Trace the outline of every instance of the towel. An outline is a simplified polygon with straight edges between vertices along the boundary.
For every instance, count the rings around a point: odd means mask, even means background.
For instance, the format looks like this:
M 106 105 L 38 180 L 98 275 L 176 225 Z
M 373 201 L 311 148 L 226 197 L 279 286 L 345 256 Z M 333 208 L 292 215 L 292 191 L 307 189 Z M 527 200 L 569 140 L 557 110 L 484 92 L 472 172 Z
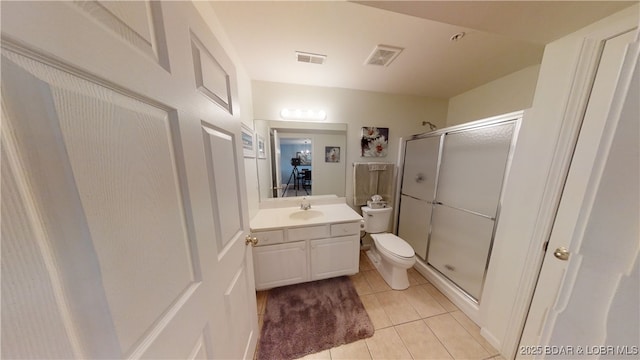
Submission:
M 366 205 L 367 201 L 374 195 L 381 195 L 385 201 L 391 202 L 395 165 L 392 163 L 354 163 L 354 169 L 353 173 L 354 183 L 354 206 Z
M 393 166 L 393 164 L 385 163 L 367 163 L 369 171 L 383 171 Z

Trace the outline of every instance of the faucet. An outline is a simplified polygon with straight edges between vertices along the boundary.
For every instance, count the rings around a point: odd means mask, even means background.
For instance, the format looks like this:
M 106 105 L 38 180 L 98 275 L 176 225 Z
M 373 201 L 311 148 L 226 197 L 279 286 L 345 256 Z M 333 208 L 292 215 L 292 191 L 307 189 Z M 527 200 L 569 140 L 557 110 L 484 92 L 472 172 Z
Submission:
M 310 201 L 305 197 L 303 197 L 302 202 L 300 204 L 300 209 L 303 210 L 309 210 L 311 207 Z

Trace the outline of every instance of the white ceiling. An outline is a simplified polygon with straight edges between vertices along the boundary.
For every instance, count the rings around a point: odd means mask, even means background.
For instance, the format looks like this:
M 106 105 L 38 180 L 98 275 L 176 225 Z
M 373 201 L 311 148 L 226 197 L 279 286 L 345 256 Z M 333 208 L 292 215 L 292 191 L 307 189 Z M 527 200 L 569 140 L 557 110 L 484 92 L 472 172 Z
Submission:
M 449 98 L 490 81 L 541 62 L 544 45 L 584 26 L 633 4 L 638 1 L 365 1 L 357 2 L 335 1 L 214 1 L 211 3 L 251 79 L 266 81 L 354 89 L 442 98 Z M 405 49 L 387 68 L 363 64 L 376 45 L 389 45 Z M 296 50 L 327 55 L 325 65 L 298 63 L 295 54 Z M 465 36 L 459 41 L 450 41 L 451 35 L 465 31 Z

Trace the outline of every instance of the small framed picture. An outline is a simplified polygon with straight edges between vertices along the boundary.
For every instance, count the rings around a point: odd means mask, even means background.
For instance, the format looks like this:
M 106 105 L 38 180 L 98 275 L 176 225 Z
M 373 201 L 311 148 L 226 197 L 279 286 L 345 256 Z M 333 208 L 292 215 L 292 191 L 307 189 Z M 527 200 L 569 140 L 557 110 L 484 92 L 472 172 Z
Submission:
M 340 147 L 330 146 L 326 146 L 325 149 L 325 162 L 336 163 L 340 162 Z
M 303 166 L 311 166 L 311 151 L 310 153 L 307 149 L 306 151 L 296 152 L 296 159 L 297 157 L 300 161 L 300 165 Z
M 244 157 L 248 157 L 250 158 L 256 156 L 256 152 L 254 138 L 253 130 L 246 125 L 242 123 L 241 130 L 241 137 Z
M 265 141 L 264 137 L 259 134 L 256 135 L 257 143 L 257 157 L 260 159 L 266 159 L 266 154 Z

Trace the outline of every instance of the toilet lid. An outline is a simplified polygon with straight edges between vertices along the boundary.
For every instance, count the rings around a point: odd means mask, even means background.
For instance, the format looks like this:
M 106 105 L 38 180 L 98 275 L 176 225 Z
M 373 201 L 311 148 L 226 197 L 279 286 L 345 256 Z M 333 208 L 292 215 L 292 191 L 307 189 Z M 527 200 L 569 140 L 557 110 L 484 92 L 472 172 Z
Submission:
M 389 252 L 394 254 L 400 257 L 407 257 L 405 258 L 413 257 L 415 253 L 413 249 L 407 242 L 393 234 L 387 233 L 382 234 L 374 234 L 370 235 L 376 240 L 376 245 L 380 246 Z

